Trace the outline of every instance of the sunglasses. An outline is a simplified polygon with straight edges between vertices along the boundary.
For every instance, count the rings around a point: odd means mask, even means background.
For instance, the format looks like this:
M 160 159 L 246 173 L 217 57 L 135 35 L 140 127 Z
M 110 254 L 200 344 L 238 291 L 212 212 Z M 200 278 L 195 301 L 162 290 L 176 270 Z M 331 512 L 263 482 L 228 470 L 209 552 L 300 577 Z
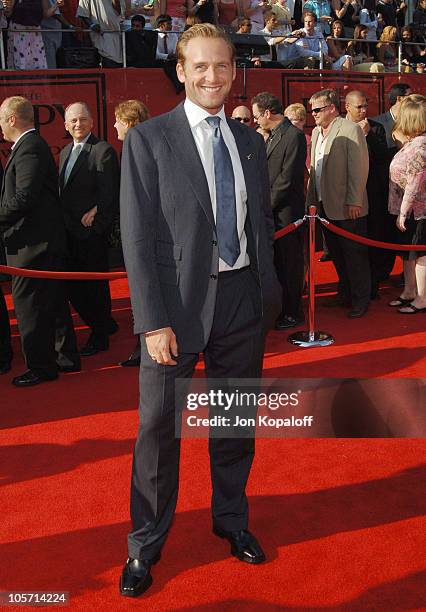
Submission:
M 312 114 L 316 114 L 320 112 L 324 109 L 330 106 L 330 104 L 328 104 L 322 107 L 320 107 L 312 108 L 311 112 Z
M 359 110 L 363 109 L 367 109 L 368 108 L 368 104 L 366 103 L 364 104 L 356 105 L 352 105 L 355 109 Z
M 234 119 L 240 122 L 247 123 L 251 122 L 250 121 L 250 119 L 246 117 L 234 117 Z

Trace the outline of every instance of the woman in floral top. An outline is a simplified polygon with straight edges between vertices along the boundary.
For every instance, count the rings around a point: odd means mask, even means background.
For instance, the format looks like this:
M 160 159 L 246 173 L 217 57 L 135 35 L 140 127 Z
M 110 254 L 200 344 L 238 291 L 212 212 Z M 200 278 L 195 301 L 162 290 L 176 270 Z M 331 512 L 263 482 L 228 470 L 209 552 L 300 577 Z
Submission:
M 410 218 L 414 217 L 415 227 L 413 234 L 412 244 L 426 245 L 426 97 L 414 94 L 404 99 L 400 108 L 397 121 L 394 128 L 394 135 L 405 144 L 393 159 L 390 168 L 389 210 L 391 214 L 398 215 L 396 223 L 398 230 L 405 232 Z M 408 259 L 404 261 L 404 274 L 405 286 L 400 298 L 389 304 L 393 306 L 401 306 L 398 311 L 403 314 L 416 314 L 420 312 L 426 312 L 426 251 L 411 251 Z

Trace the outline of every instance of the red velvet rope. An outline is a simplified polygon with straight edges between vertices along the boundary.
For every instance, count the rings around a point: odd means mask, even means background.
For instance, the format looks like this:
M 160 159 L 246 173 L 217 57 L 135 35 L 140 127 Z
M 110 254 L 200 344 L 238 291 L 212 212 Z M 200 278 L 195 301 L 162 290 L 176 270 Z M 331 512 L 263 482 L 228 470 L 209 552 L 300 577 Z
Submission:
M 110 272 L 106 273 L 86 272 L 74 272 L 52 271 L 45 271 L 24 269 L 4 265 L 0 265 L 0 273 L 9 274 L 13 276 L 17 276 L 35 278 L 43 278 L 69 280 L 112 280 L 126 278 L 127 274 L 124 272 Z
M 403 245 L 395 243 L 387 243 L 370 239 L 344 230 L 336 226 L 329 221 L 320 217 L 318 217 L 321 223 L 331 231 L 337 234 L 362 244 L 391 250 L 406 251 L 426 251 L 426 245 Z
M 105 273 L 87 272 L 74 272 L 52 271 L 29 270 L 29 269 L 0 265 L 0 273 L 9 274 L 13 276 L 17 276 L 35 278 L 43 278 L 69 280 L 113 280 L 127 278 L 126 272 L 109 272 Z M 275 233 L 274 240 L 275 240 L 297 229 L 304 221 L 304 219 L 300 219 Z

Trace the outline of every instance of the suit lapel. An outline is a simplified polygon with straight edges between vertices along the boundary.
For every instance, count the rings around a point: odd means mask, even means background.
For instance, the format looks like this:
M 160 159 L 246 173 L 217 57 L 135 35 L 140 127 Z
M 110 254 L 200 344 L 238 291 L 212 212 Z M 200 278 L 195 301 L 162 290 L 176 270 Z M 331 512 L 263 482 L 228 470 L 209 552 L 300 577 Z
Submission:
M 253 228 L 258 226 L 259 207 L 254 205 L 253 196 L 256 197 L 259 191 L 256 168 L 256 159 L 254 147 L 249 138 L 249 128 L 241 126 L 236 122 L 231 120 L 227 120 L 228 125 L 233 133 L 239 154 L 245 180 L 247 197 L 247 205 L 249 213 L 249 217 Z
M 338 117 L 334 122 L 327 137 L 324 152 L 324 156 L 323 169 L 326 165 L 328 160 L 330 150 L 333 142 L 340 130 L 342 125 L 342 118 Z
M 87 142 L 83 144 L 82 150 L 80 152 L 78 157 L 75 162 L 67 181 L 66 185 L 64 185 L 64 178 L 66 166 L 73 147 L 72 143 L 66 146 L 70 147 L 69 151 L 67 151 L 66 160 L 62 168 L 60 178 L 62 189 L 66 189 L 68 185 L 72 182 L 74 178 L 78 173 L 80 168 L 86 161 L 91 151 L 92 146 L 98 141 L 92 134 L 89 138 Z
M 64 187 L 64 179 L 65 171 L 68 161 L 73 145 L 73 143 L 69 143 L 63 150 L 61 154 L 61 157 L 62 163 L 60 163 L 59 176 L 59 181 L 61 193 L 63 191 Z
M 278 127 L 274 133 L 272 138 L 267 143 L 267 155 L 268 159 L 273 151 L 279 143 L 284 136 L 290 124 L 289 119 L 285 118 Z
M 209 189 L 203 166 L 182 103 L 169 115 L 169 124 L 164 131 L 164 136 L 169 143 L 185 173 L 185 177 L 188 181 L 206 215 L 209 222 L 215 229 L 215 224 L 212 207 Z
M 267 142 L 267 157 L 269 160 L 269 157 L 280 141 L 282 137 L 282 132 L 281 130 L 277 130 L 274 134 L 272 138 Z

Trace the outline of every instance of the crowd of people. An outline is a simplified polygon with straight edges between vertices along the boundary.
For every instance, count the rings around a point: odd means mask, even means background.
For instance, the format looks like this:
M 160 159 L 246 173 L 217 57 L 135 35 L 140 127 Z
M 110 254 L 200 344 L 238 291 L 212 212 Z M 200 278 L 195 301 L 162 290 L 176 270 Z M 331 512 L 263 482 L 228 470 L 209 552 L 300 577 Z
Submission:
M 408 24 L 407 2 L 402 0 L 197 0 L 69 0 L 4 0 L 4 7 L 1 11 L 1 25 L 7 34 L 6 56 L 8 69 L 27 70 L 66 67 L 71 56 L 74 68 L 78 65 L 79 49 L 82 67 L 99 64 L 106 68 L 122 67 L 125 59 L 128 67 L 151 67 L 174 61 L 178 34 L 195 23 L 213 23 L 236 35 L 248 36 L 256 34 L 264 37 L 269 52 L 262 55 L 247 55 L 250 45 L 242 41 L 241 60 L 254 67 L 301 68 L 318 67 L 321 55 L 325 68 L 349 70 L 394 71 L 398 70 L 398 41 L 402 42 L 402 70 L 423 72 L 426 61 L 425 35 L 426 17 L 426 0 L 419 0 Z M 123 57 L 122 29 L 126 30 L 126 58 Z M 90 44 L 94 53 L 88 56 L 84 54 Z M 63 52 L 71 48 L 78 51 L 71 54 Z M 238 49 L 238 36 L 234 41 Z
M 283 109 L 279 100 L 267 91 L 253 97 L 252 107 L 237 106 L 230 117 L 251 130 L 256 129 L 264 139 L 269 172 L 272 209 L 276 231 L 302 218 L 307 204 L 317 204 L 320 215 L 342 229 L 380 241 L 408 244 L 426 244 L 426 102 L 423 96 L 412 93 L 409 85 L 397 82 L 388 93 L 390 110 L 374 119 L 369 116 L 367 95 L 357 90 L 348 92 L 344 101 L 345 115 L 341 115 L 341 102 L 334 90 L 322 90 L 310 98 L 311 111 L 316 125 L 311 137 L 304 135 L 307 110 L 303 104 L 295 103 Z M 113 147 L 92 134 L 93 121 L 90 109 L 83 101 L 70 104 L 65 111 L 65 127 L 73 140 L 61 152 L 58 172 L 46 143 L 35 131 L 33 110 L 29 101 L 19 97 L 5 99 L 0 108 L 0 123 L 4 138 L 13 144 L 5 176 L 0 213 L 0 227 L 9 265 L 38 269 L 108 272 L 108 237 L 117 214 L 120 177 L 119 163 Z M 111 314 L 111 299 L 108 281 L 75 280 L 67 282 L 13 277 L 12 288 L 19 329 L 28 371 L 14 379 L 15 386 L 26 386 L 57 378 L 58 372 L 80 371 L 81 359 L 109 349 L 109 337 L 119 329 Z M 371 299 L 378 297 L 380 283 L 389 277 L 395 261 L 395 252 L 378 248 L 369 248 L 326 231 L 325 238 L 328 253 L 336 268 L 339 280 L 338 293 L 327 305 L 349 307 L 348 317 L 365 316 Z M 274 325 L 278 331 L 303 324 L 302 295 L 305 279 L 304 229 L 300 228 L 275 242 L 275 267 L 282 289 L 281 312 Z M 415 250 L 403 252 L 405 285 L 401 295 L 389 304 L 403 314 L 415 314 L 426 310 L 426 255 Z M 118 103 L 115 109 L 117 139 L 124 141 L 129 129 L 149 119 L 149 109 L 137 99 Z M 7 311 L 0 291 L 0 373 L 10 371 L 12 356 Z M 78 351 L 69 310 L 70 303 L 91 331 L 88 341 Z M 137 366 L 141 363 L 139 338 L 131 355 L 119 364 L 123 366 Z M 25 169 L 24 184 L 18 184 L 23 172 L 16 172 L 15 165 Z

